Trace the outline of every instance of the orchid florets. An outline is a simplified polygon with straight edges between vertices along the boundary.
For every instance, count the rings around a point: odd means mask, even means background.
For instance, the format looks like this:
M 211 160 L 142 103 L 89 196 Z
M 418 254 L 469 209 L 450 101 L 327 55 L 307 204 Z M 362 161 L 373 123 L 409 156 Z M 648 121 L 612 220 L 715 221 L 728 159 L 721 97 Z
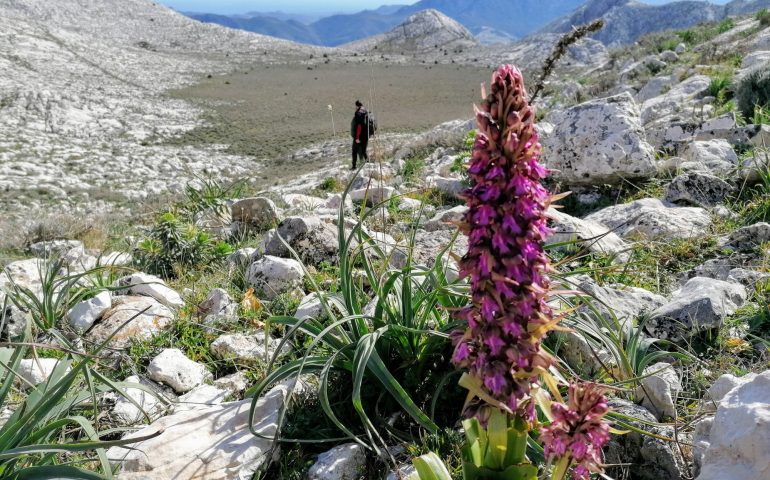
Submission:
M 556 403 L 551 406 L 553 421 L 542 429 L 540 437 L 546 457 L 551 460 L 564 459 L 575 464 L 573 471 L 573 480 L 588 480 L 590 473 L 601 472 L 601 454 L 603 446 L 609 441 L 609 426 L 603 416 L 609 411 L 604 388 L 592 383 L 574 384 L 569 386 L 569 397 L 567 405 Z
M 541 341 L 554 324 L 552 312 L 545 300 L 549 287 L 549 263 L 543 249 L 543 241 L 549 234 L 546 213 L 551 197 L 541 183 L 549 171 L 539 163 L 541 148 L 534 124 L 535 112 L 528 102 L 521 72 L 515 66 L 503 65 L 493 74 L 490 90 L 476 114 L 478 130 L 468 171 L 472 186 L 463 195 L 468 207 L 459 228 L 469 239 L 468 253 L 460 261 L 460 273 L 470 281 L 472 304 L 456 313 L 457 317 L 467 321 L 469 328 L 461 335 L 456 335 L 453 361 L 479 379 L 486 392 L 522 417 L 532 421 L 535 408 L 529 400 L 532 388 L 538 384 L 540 374 L 553 364 L 553 358 L 541 349 Z

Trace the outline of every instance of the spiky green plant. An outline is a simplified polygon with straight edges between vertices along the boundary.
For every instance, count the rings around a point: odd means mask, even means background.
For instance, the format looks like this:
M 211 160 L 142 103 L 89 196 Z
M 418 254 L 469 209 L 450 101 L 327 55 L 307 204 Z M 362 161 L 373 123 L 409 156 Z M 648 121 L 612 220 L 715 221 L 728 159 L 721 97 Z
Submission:
M 403 249 L 403 267 L 392 267 L 389 262 L 397 253 L 384 246 L 365 231 L 363 223 L 388 201 L 364 212 L 354 227 L 348 230 L 345 226 L 344 209 L 340 207 L 338 223 L 339 261 L 339 285 L 337 293 L 325 293 L 306 270 L 307 279 L 319 294 L 324 313 L 322 321 L 284 316 L 270 318 L 269 323 L 287 328 L 281 344 L 303 342 L 305 346 L 302 358 L 277 366 L 277 353 L 271 360 L 267 376 L 246 393 L 256 401 L 269 386 L 279 381 L 306 373 L 316 373 L 320 379 L 319 399 L 323 411 L 340 432 L 340 436 L 329 441 L 353 440 L 380 454 L 385 454 L 389 435 L 404 439 L 421 430 L 436 433 L 436 420 L 424 410 L 429 403 L 435 405 L 445 391 L 445 378 L 453 372 L 448 360 L 452 349 L 447 336 L 459 323 L 450 318 L 448 311 L 466 303 L 467 290 L 453 282 L 443 255 L 450 247 L 439 253 L 433 265 L 425 266 L 416 264 L 412 257 L 415 229 L 408 246 Z M 350 378 L 350 388 L 341 402 L 351 408 L 358 422 L 344 423 L 333 403 L 334 378 L 340 376 Z M 390 421 L 393 414 L 400 411 L 408 429 L 395 428 Z M 358 267 L 364 271 L 370 292 L 353 272 Z M 352 182 L 343 193 L 343 198 L 349 194 Z
M 112 446 L 134 443 L 156 435 L 128 440 L 103 440 L 120 433 L 120 429 L 101 429 L 100 408 L 105 393 L 114 392 L 124 397 L 143 412 L 140 404 L 124 392 L 126 388 L 140 389 L 155 397 L 155 392 L 140 384 L 114 382 L 100 372 L 98 357 L 117 332 L 142 312 L 129 319 L 91 352 L 84 353 L 73 345 L 66 334 L 59 328 L 67 305 L 85 295 L 80 283 L 86 276 L 99 273 L 95 269 L 76 275 L 65 275 L 59 280 L 61 261 L 54 260 L 41 270 L 43 285 L 38 293 L 11 283 L 6 293 L 11 302 L 30 313 L 35 322 L 26 324 L 22 335 L 0 344 L 0 408 L 13 410 L 11 416 L 0 428 L 0 479 L 16 480 L 29 479 L 89 480 L 114 478 L 114 471 L 107 458 L 105 449 Z M 22 360 L 26 358 L 37 362 L 39 348 L 58 351 L 61 357 L 48 378 L 38 385 L 33 385 L 19 373 Z M 55 341 L 47 344 L 37 343 L 32 331 L 39 331 Z

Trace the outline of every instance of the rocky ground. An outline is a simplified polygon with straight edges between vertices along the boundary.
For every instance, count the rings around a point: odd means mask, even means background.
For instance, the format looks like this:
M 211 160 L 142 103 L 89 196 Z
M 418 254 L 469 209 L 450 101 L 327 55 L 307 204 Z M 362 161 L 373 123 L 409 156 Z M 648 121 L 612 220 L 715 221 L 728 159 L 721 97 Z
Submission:
M 637 378 L 638 387 L 613 398 L 614 410 L 632 416 L 656 437 L 633 433 L 615 438 L 605 454 L 617 479 L 768 479 L 768 351 L 767 245 L 770 238 L 766 152 L 770 127 L 741 118 L 712 81 L 722 76 L 738 79 L 770 58 L 770 30 L 746 16 L 721 33 L 706 29 L 689 42 L 672 33 L 651 37 L 633 48 L 610 52 L 589 41 L 572 51 L 567 68 L 553 76 L 538 104 L 545 163 L 554 170 L 550 186 L 555 191 L 574 191 L 553 216 L 553 255 L 561 284 L 596 302 L 598 309 L 580 307 L 564 321 L 575 330 L 554 343 L 557 354 L 582 375 L 613 383 Z M 214 267 L 198 264 L 185 270 L 165 271 L 149 241 L 166 217 L 153 218 L 145 228 L 129 224 L 117 241 L 86 245 L 76 238 L 13 246 L 13 254 L 28 257 L 7 264 L 0 286 L 22 285 L 41 295 L 40 264 L 46 257 L 61 256 L 65 272 L 79 272 L 104 264 L 133 268 L 100 281 L 107 286 L 69 307 L 61 326 L 82 349 L 97 346 L 129 318 L 139 315 L 109 343 L 112 376 L 135 386 L 105 398 L 101 406 L 108 425 L 143 427 L 132 435 L 163 432 L 130 448 L 113 447 L 107 456 L 123 466 L 120 478 L 249 478 L 273 460 L 278 461 L 265 478 L 350 479 L 384 477 L 393 465 L 372 474 L 372 461 L 359 445 L 341 444 L 326 454 L 301 456 L 297 446 L 286 446 L 280 456 L 271 441 L 253 436 L 248 427 L 265 436 L 274 435 L 289 391 L 311 395 L 318 388 L 311 377 L 277 383 L 254 405 L 243 393 L 264 377 L 266 356 L 298 358 L 300 347 L 280 342 L 282 331 L 264 325 L 270 313 L 322 319 L 319 291 L 334 291 L 340 220 L 349 230 L 372 203 L 385 203 L 365 223 L 366 231 L 394 268 L 403 268 L 410 248 L 415 261 L 429 266 L 450 241 L 463 208 L 457 195 L 466 186 L 461 167 L 469 151 L 464 139 L 474 124 L 461 118 L 420 134 L 382 134 L 370 145 L 377 157 L 358 172 L 347 171 L 347 141 L 317 143 L 294 153 L 299 159 L 330 158 L 328 166 L 259 192 L 200 186 L 165 211 L 189 219 L 179 230 L 203 232 L 237 249 Z M 195 81 L 208 72 L 227 72 L 260 56 L 260 62 L 322 61 L 326 52 L 197 23 L 141 0 L 112 5 L 120 11 L 84 2 L 49 3 L 13 0 L 0 6 L 0 67 L 11 74 L 0 77 L 0 178 L 6 215 L 30 221 L 46 212 L 84 215 L 172 191 L 182 191 L 195 172 L 207 172 L 221 182 L 251 179 L 261 171 L 253 158 L 224 154 L 222 145 L 178 147 L 163 141 L 201 126 L 202 111 L 162 92 Z M 533 41 L 507 53 L 486 48 L 483 61 L 521 60 L 526 67 L 547 54 Z M 58 359 L 52 355 L 21 364 L 24 378 L 35 385 L 50 375 Z M 633 338 L 665 343 L 668 353 L 624 363 Z M 16 335 L 31 317 L 16 305 L 4 307 L 6 337 Z M 463 53 L 422 52 L 419 61 L 473 62 L 475 46 L 463 46 Z M 361 45 L 333 60 L 364 61 Z M 417 446 L 408 444 L 393 457 L 404 466 Z M 386 61 L 408 62 L 410 57 L 397 53 Z M 622 348 L 608 340 L 607 330 L 616 333 Z M 167 279 L 137 270 L 159 269 Z M 26 232 L 4 230 L 5 240 Z M 576 302 L 575 294 L 564 295 L 561 302 Z M 462 237 L 453 250 L 464 251 Z

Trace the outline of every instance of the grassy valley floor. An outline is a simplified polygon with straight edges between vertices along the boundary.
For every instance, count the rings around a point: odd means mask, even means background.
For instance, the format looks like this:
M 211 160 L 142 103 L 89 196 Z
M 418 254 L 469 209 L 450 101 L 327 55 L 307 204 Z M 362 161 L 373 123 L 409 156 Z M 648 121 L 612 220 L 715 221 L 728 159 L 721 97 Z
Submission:
M 307 146 L 330 140 L 347 140 L 355 100 L 360 99 L 377 117 L 380 133 L 415 132 L 423 131 L 445 121 L 473 116 L 473 102 L 478 103 L 480 96 L 478 84 L 489 80 L 490 69 L 448 65 L 394 65 L 365 63 L 349 64 L 330 63 L 311 66 L 299 65 L 258 65 L 226 75 L 209 78 L 195 86 L 171 92 L 172 96 L 194 102 L 209 111 L 209 125 L 192 131 L 172 141 L 184 145 L 217 144 L 229 145 L 228 153 L 252 156 L 264 162 L 262 176 L 264 180 L 290 177 L 315 170 L 327 159 L 320 162 L 293 161 L 286 155 Z M 333 133 L 332 117 L 327 105 L 332 105 L 336 137 Z

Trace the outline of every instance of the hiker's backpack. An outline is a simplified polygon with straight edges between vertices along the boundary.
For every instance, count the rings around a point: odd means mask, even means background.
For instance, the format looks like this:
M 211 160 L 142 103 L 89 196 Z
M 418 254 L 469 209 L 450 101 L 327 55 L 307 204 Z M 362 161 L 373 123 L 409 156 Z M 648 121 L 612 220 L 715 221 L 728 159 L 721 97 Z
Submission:
M 369 137 L 374 136 L 377 130 L 377 122 L 375 117 L 370 111 L 367 116 L 368 120 L 368 135 Z

